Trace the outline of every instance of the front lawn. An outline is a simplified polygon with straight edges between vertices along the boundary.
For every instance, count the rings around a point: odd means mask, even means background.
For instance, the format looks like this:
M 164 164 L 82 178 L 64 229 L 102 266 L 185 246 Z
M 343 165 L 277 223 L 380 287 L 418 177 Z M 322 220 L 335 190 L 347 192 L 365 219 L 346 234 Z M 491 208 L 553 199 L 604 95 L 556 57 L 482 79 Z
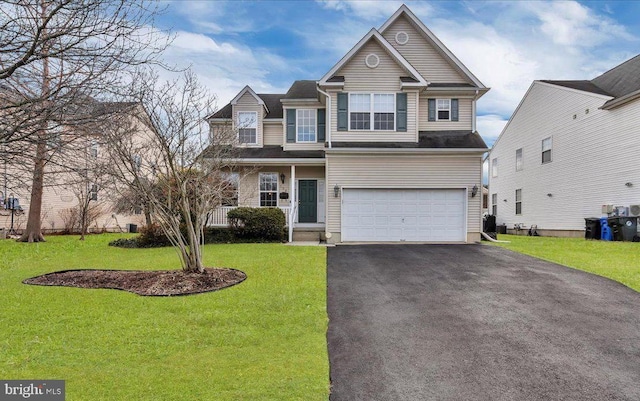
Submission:
M 511 250 L 602 276 L 610 278 L 640 292 L 640 243 L 587 240 L 578 238 L 533 237 L 509 235 L 499 235 L 499 240 L 511 241 L 511 244 L 495 244 Z
M 204 252 L 206 266 L 237 268 L 245 272 L 249 278 L 239 285 L 216 292 L 180 297 L 142 297 L 124 291 L 32 286 L 21 284 L 22 279 L 58 270 L 88 268 L 143 270 L 173 269 L 179 267 L 178 255 L 170 248 L 148 249 L 124 249 L 108 247 L 107 243 L 119 235 L 89 235 L 84 243 L 75 236 L 49 236 L 46 243 L 25 244 L 0 240 L 0 379 L 66 379 L 67 400 L 327 400 L 329 391 L 329 373 L 326 340 L 326 249 L 321 247 L 297 247 L 273 244 L 206 245 Z

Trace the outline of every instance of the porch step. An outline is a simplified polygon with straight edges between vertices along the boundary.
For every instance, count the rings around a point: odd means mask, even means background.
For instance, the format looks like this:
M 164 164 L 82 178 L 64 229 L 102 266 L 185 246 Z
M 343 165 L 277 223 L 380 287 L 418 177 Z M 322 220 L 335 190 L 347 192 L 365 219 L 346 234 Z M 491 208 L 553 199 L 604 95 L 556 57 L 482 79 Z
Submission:
M 321 233 L 322 234 L 324 230 L 320 231 L 313 231 L 307 230 L 303 231 L 299 230 L 294 230 L 293 233 L 293 241 L 320 241 L 321 237 Z

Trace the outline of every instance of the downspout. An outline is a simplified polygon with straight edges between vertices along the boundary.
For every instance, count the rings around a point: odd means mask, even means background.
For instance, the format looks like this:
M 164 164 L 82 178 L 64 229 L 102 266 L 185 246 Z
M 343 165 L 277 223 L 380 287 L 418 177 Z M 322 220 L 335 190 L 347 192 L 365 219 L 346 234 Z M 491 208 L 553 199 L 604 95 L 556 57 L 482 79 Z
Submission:
M 326 133 L 327 147 L 330 148 L 332 147 L 331 134 L 331 96 L 326 92 L 320 89 L 319 85 L 317 82 L 317 91 L 326 96 L 327 100 L 326 105 L 326 126 L 325 124 Z
M 317 89 L 321 94 L 325 95 L 327 100 L 326 105 L 326 110 L 325 114 L 326 118 L 325 130 L 327 143 L 327 148 L 332 148 L 331 133 L 332 129 L 331 120 L 332 111 L 331 113 L 331 96 L 326 92 L 320 89 L 319 85 L 320 84 L 316 83 Z M 325 226 L 325 240 L 329 240 L 332 235 L 328 230 L 329 202 L 329 195 L 330 191 L 328 172 L 328 161 L 325 156 Z
M 479 90 L 476 89 L 475 91 L 475 95 L 472 101 L 472 132 L 476 132 L 477 129 L 476 124 L 476 117 L 477 119 L 476 112 L 476 102 L 478 98 Z

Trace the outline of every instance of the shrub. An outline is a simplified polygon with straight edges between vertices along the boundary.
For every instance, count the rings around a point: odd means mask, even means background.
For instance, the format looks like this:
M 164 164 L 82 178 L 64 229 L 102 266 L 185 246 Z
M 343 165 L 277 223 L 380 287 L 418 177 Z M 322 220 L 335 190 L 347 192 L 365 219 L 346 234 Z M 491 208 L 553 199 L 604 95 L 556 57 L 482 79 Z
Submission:
M 137 248 L 139 247 L 138 242 L 138 237 L 134 237 L 136 238 L 120 238 L 112 241 L 107 245 L 111 246 L 123 248 Z
M 284 230 L 286 222 L 285 216 L 282 210 L 278 208 L 259 208 L 239 207 L 228 212 L 227 216 L 229 220 L 231 229 L 236 237 L 251 240 L 274 241 L 283 241 L 285 237 L 285 232 Z
M 161 227 L 157 223 L 152 223 L 152 224 L 141 227 L 139 231 L 141 235 L 137 237 L 138 247 L 143 248 L 170 246 L 171 242 L 169 241 Z

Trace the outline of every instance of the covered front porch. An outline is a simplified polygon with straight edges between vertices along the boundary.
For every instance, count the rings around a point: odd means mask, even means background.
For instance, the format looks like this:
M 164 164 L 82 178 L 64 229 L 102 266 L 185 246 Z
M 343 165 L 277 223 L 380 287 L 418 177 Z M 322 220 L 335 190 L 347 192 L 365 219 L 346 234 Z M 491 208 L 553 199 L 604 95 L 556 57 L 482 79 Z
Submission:
M 289 242 L 294 241 L 294 231 L 299 240 L 306 240 L 323 237 L 325 229 L 327 197 L 326 178 L 324 159 L 287 164 L 264 164 L 257 166 L 250 166 L 245 164 L 235 173 L 237 178 L 237 201 L 233 204 L 222 206 L 212 211 L 207 222 L 207 226 L 227 226 L 229 222 L 227 216 L 229 211 L 241 206 L 254 207 L 276 207 L 282 210 L 285 216 Z

